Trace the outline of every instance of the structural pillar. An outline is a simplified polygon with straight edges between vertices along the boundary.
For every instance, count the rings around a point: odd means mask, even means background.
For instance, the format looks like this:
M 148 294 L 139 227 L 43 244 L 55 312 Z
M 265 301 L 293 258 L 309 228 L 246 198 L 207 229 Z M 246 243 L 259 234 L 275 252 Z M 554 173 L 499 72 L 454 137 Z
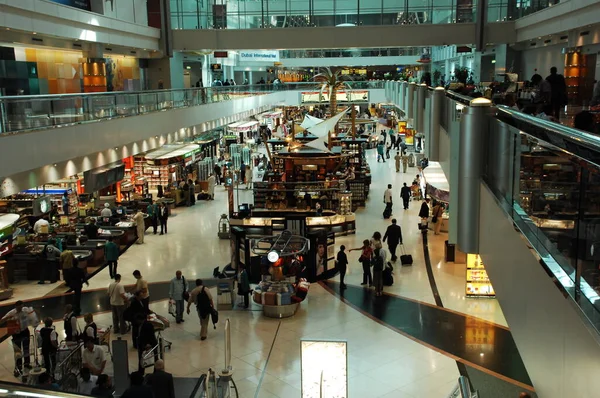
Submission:
M 491 108 L 491 101 L 484 98 L 478 98 L 471 101 L 469 106 L 464 108 L 460 123 L 459 142 L 459 151 L 458 196 L 459 200 L 457 204 L 457 243 L 460 250 L 466 253 L 479 254 L 479 248 L 480 187 L 483 165 L 485 138 L 489 130 L 489 115 Z
M 436 87 L 432 94 L 431 103 L 430 127 L 426 138 L 426 142 L 429 149 L 426 154 L 431 161 L 440 161 L 439 153 L 440 127 L 443 103 L 445 99 L 445 91 L 443 87 Z
M 410 84 L 409 82 L 407 89 L 406 108 L 405 110 L 407 115 L 407 119 L 409 120 L 414 118 L 415 117 L 414 112 L 414 95 L 416 87 L 416 83 L 412 82 Z
M 427 88 L 426 84 L 419 84 L 416 89 L 416 96 L 417 98 L 415 106 L 415 121 L 414 125 L 416 130 L 416 133 L 421 134 L 425 134 L 425 123 L 424 119 L 425 115 L 425 100 L 427 93 Z
M 407 86 L 407 82 L 403 81 L 400 86 L 400 100 L 399 104 L 401 109 L 405 114 L 406 116 L 407 112 L 406 106 Z

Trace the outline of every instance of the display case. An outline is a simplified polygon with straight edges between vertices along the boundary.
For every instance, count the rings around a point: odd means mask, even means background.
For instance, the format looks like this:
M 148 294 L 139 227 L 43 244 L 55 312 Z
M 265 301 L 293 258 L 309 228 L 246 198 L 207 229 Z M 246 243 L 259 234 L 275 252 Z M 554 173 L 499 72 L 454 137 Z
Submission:
M 343 215 L 351 214 L 352 212 L 352 193 L 349 191 L 338 192 L 339 204 L 339 213 Z
M 486 270 L 480 256 L 476 254 L 467 253 L 466 280 L 466 297 L 495 297 L 495 293 L 492 285 L 490 281 Z

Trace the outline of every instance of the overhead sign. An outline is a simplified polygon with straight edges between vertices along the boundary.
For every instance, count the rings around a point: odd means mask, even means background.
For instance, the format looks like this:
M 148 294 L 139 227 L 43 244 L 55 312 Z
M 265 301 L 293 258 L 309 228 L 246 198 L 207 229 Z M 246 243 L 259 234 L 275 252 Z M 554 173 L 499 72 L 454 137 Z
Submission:
M 226 51 L 214 51 L 213 55 L 215 59 L 216 58 L 228 58 L 228 52 Z
M 91 11 L 90 2 L 89 0 L 52 0 L 53 2 L 72 7 L 84 10 Z
M 240 60 L 247 61 L 262 61 L 275 62 L 279 62 L 279 51 L 259 50 L 252 51 L 240 51 L 239 56 Z

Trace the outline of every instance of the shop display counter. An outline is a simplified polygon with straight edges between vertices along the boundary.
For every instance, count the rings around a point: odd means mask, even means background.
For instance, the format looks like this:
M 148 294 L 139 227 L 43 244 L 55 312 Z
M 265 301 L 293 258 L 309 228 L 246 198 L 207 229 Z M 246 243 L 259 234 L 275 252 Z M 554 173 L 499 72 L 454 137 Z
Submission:
M 46 261 L 40 254 L 45 244 L 36 244 L 18 249 L 11 259 L 8 274 L 9 283 L 14 283 L 23 280 L 39 280 L 42 274 L 43 269 L 47 265 Z M 86 269 L 89 265 L 94 253 L 90 250 L 80 249 L 73 249 L 73 254 L 79 263 L 78 267 Z M 60 280 L 60 275 L 57 275 L 57 280 Z
M 491 298 L 495 297 L 495 293 L 480 256 L 476 254 L 467 253 L 466 276 L 466 297 L 486 297 Z
M 304 218 L 306 222 L 307 232 L 322 229 L 328 232 L 333 232 L 337 235 L 344 235 L 356 232 L 356 219 L 354 213 L 344 215 L 340 215 L 333 212 L 324 211 L 322 215 L 318 216 L 316 212 L 290 209 L 285 210 L 257 210 L 253 211 L 251 216 L 243 219 L 235 218 L 230 218 L 230 225 L 244 228 L 250 234 L 270 235 L 275 231 L 281 230 L 285 229 L 286 218 L 294 218 L 292 219 Z

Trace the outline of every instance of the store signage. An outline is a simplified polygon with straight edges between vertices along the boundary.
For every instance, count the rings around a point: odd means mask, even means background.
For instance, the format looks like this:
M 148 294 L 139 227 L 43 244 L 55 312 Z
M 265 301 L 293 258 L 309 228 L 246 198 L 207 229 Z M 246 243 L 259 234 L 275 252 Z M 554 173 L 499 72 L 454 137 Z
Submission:
M 91 11 L 90 1 L 88 0 L 50 0 L 53 2 L 67 6 L 68 6 L 84 10 Z
M 228 58 L 228 52 L 226 51 L 216 51 L 213 53 L 213 57 L 216 58 Z
M 326 163 L 325 159 L 294 159 L 294 164 L 297 165 L 325 165 Z
M 338 91 L 336 94 L 338 102 L 369 102 L 369 90 L 354 90 L 352 91 Z M 325 103 L 329 102 L 329 93 L 325 91 L 325 92 L 314 91 L 312 92 L 301 92 L 301 103 Z
M 279 62 L 279 51 L 253 50 L 255 51 L 240 51 L 239 56 L 240 60 L 249 61 L 260 61 Z

